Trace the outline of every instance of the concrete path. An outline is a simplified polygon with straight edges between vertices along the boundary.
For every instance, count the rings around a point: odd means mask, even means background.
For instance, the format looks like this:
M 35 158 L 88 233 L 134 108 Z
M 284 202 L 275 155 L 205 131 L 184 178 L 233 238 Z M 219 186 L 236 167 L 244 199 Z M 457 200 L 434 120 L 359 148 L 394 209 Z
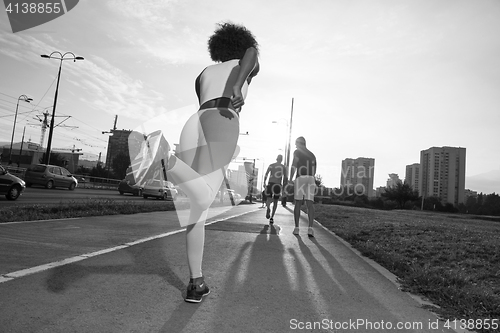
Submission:
M 211 219 L 207 226 L 204 262 L 204 274 L 212 292 L 199 304 L 185 303 L 183 299 L 188 278 L 185 250 L 185 233 L 179 229 L 113 249 L 100 254 L 19 277 L 0 283 L 0 332 L 241 332 L 454 332 L 444 328 L 435 315 L 425 309 L 410 295 L 399 290 L 392 275 L 369 260 L 361 257 L 344 242 L 318 224 L 315 229 L 316 237 L 307 237 L 306 216 L 302 216 L 300 236 L 293 235 L 293 206 L 279 207 L 274 222 L 280 228 L 269 228 L 264 209 L 258 204 L 241 205 Z M 141 223 L 141 217 L 162 222 L 164 214 L 137 214 L 135 228 Z M 105 218 L 120 221 L 120 216 Z

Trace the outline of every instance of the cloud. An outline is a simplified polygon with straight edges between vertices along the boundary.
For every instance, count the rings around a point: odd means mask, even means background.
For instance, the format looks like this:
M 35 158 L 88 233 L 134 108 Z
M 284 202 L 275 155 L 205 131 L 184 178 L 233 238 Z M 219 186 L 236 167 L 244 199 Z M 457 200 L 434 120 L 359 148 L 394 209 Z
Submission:
M 36 60 L 40 60 L 40 54 L 44 54 L 55 48 L 41 39 L 35 38 L 29 35 L 23 34 L 0 33 L 0 44 L 3 46 L 0 49 L 0 53 L 17 61 L 21 61 L 33 67 L 38 67 L 40 63 Z M 40 37 L 48 39 L 52 41 L 45 33 Z
M 152 26 L 156 26 L 159 24 L 164 28 L 172 27 L 168 19 L 172 16 L 172 12 L 177 1 L 175 0 L 115 0 L 107 2 L 109 9 L 117 12 L 128 18 L 133 18 L 138 19 Z
M 199 62 L 206 61 L 206 57 L 204 53 L 199 51 L 204 50 L 206 41 L 206 36 L 191 29 L 189 22 L 179 21 L 179 11 L 183 9 L 177 6 L 177 1 L 173 0 L 135 1 L 130 0 L 124 1 L 115 0 L 107 2 L 108 8 L 114 11 L 117 15 L 120 15 L 123 22 L 121 26 L 119 35 L 114 35 L 110 38 L 117 39 L 122 39 L 129 44 L 138 52 L 143 52 L 152 57 L 170 64 L 179 64 L 189 62 Z
M 96 55 L 92 55 L 80 66 L 73 66 L 71 70 L 75 75 L 67 79 L 75 85 L 79 86 L 81 91 L 86 91 L 84 99 L 92 108 L 97 110 L 125 116 L 133 119 L 150 118 L 161 112 L 166 112 L 165 107 L 157 106 L 163 102 L 163 95 L 153 90 L 146 88 L 141 80 L 134 79 L 124 71 L 116 67 L 106 60 Z

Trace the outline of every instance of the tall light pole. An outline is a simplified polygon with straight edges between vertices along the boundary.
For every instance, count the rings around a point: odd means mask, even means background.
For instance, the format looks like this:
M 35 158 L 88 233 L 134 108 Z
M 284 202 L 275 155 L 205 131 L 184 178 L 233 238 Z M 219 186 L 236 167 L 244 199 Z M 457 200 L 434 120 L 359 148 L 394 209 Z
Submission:
M 290 160 L 291 142 L 292 123 L 293 119 L 293 110 L 294 98 L 292 98 L 290 120 L 288 121 L 284 119 L 287 125 L 288 133 L 288 139 L 286 143 L 285 150 L 285 166 L 286 172 L 284 179 L 283 191 L 286 193 L 285 188 L 288 183 L 288 175 L 290 174 L 291 170 Z M 282 204 L 285 208 L 286 204 L 286 195 L 282 195 Z M 273 121 L 273 123 L 278 123 L 278 121 Z
M 291 142 L 292 123 L 293 119 L 293 110 L 294 98 L 292 98 L 291 111 L 290 119 L 288 128 L 289 132 L 289 135 L 287 149 L 287 159 L 286 157 L 287 163 L 287 175 L 288 177 L 290 170 L 291 172 L 290 160 L 290 156 L 291 146 L 290 148 Z
M 9 159 L 8 165 L 12 164 L 12 151 L 15 128 L 17 120 L 18 109 L 19 105 L 19 101 L 21 100 L 25 102 L 29 103 L 34 99 L 27 97 L 27 96 L 23 94 L 24 95 L 19 96 L 17 103 L 13 128 L 10 146 Z
M 76 56 L 71 52 L 67 52 L 63 54 L 58 51 L 54 51 L 49 55 L 41 55 L 42 58 L 55 59 L 60 60 L 60 64 L 59 68 L 57 81 L 55 95 L 54 99 L 52 116 L 49 131 L 49 135 L 47 147 L 46 154 L 44 161 L 44 164 L 49 164 L 50 160 L 50 155 L 54 124 L 55 114 L 57 102 L 59 84 L 61 72 L 62 64 L 64 60 L 72 60 L 76 63 L 76 60 L 84 60 L 83 57 Z M 67 58 L 66 55 L 70 55 Z M 58 56 L 53 55 L 59 55 Z
M 288 139 L 289 138 L 286 138 L 285 143 L 285 147 L 283 151 L 283 158 L 284 164 L 287 169 L 288 166 L 287 153 L 289 148 Z M 281 120 L 285 122 L 287 130 L 287 134 L 288 136 L 289 128 L 289 124 L 288 120 L 284 118 L 280 118 L 280 119 L 272 121 L 272 123 L 277 124 L 281 121 Z M 278 150 L 282 150 L 281 148 Z

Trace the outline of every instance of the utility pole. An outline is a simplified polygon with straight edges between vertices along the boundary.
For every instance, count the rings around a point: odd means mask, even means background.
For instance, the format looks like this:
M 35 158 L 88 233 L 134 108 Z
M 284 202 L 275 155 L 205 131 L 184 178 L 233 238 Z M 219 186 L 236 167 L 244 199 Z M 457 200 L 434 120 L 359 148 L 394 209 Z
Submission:
M 25 136 L 25 127 L 24 125 L 22 140 L 21 139 L 21 144 L 19 158 L 17 165 L 19 167 L 21 162 L 23 147 L 24 140 Z
M 286 174 L 284 178 L 283 193 L 286 195 L 283 195 L 282 200 L 282 207 L 286 207 L 287 198 L 288 194 L 286 188 L 288 184 L 290 172 L 291 172 L 290 160 L 291 142 L 292 125 L 293 115 L 293 110 L 294 98 L 292 98 L 291 111 L 290 119 L 289 124 L 289 135 L 288 142 L 286 150 L 286 158 L 285 162 L 286 170 Z

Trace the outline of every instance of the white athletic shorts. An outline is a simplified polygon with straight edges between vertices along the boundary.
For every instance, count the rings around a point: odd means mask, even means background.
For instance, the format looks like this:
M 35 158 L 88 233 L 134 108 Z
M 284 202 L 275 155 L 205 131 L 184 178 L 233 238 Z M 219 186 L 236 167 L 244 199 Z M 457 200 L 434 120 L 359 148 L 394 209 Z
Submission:
M 316 185 L 314 176 L 304 175 L 306 176 L 300 176 L 295 179 L 294 184 L 294 196 L 295 200 L 309 200 L 313 201 L 316 190 Z

